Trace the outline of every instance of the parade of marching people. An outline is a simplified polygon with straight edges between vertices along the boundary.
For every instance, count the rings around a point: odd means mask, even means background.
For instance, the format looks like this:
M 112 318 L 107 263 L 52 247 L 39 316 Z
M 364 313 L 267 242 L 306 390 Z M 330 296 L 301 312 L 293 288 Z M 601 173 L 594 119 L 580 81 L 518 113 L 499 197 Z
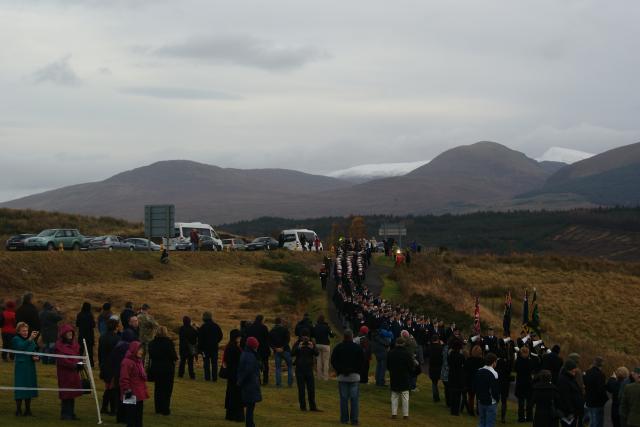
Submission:
M 75 322 L 67 323 L 70 314 L 61 312 L 54 301 L 39 301 L 29 292 L 17 300 L 5 297 L 1 306 L 2 362 L 14 364 L 13 391 L 15 414 L 0 414 L 3 425 L 11 417 L 38 417 L 38 365 L 55 364 L 61 421 L 76 421 L 75 401 L 92 390 L 89 377 L 94 371 L 100 390 L 100 413 L 109 420 L 129 426 L 143 426 L 145 411 L 172 417 L 172 396 L 175 377 L 225 383 L 225 401 L 213 402 L 211 407 L 220 409 L 223 419 L 255 427 L 255 413 L 259 411 L 263 387 L 297 388 L 298 405 L 301 412 L 325 412 L 338 406 L 335 423 L 361 425 L 359 415 L 372 403 L 360 398 L 362 386 L 388 390 L 389 417 L 400 420 L 412 420 L 411 401 L 429 399 L 450 415 L 450 425 L 456 426 L 456 417 L 473 417 L 480 427 L 509 423 L 532 423 L 535 427 L 588 426 L 640 427 L 640 367 L 619 367 L 612 372 L 604 372 L 604 359 L 584 360 L 579 355 L 543 339 L 536 291 L 524 292 L 522 321 L 512 319 L 512 294 L 505 295 L 503 324 L 482 326 L 477 298 L 471 325 L 459 325 L 434 313 L 428 313 L 387 300 L 371 289 L 368 273 L 375 256 L 391 258 L 395 268 L 411 268 L 412 258 L 421 256 L 422 248 L 414 242 L 404 249 L 391 238 L 382 244 L 384 254 L 376 255 L 377 246 L 370 240 L 342 238 L 324 253 L 322 265 L 318 267 L 318 285 L 331 301 L 330 316 L 306 314 L 292 324 L 280 317 L 269 320 L 257 311 L 253 319 L 239 323 L 236 329 L 224 331 L 215 320 L 215 307 L 195 319 L 185 306 L 180 328 L 172 329 L 158 323 L 149 304 L 131 301 L 117 308 L 108 301 L 98 308 L 85 301 L 75 316 Z M 316 382 L 336 381 L 335 401 L 330 402 L 317 400 Z M 605 404 L 611 407 L 605 422 Z

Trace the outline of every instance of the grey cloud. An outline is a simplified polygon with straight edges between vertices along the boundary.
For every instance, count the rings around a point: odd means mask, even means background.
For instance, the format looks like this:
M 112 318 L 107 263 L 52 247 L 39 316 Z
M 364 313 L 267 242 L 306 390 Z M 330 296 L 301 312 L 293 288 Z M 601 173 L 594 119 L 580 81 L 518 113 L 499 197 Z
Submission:
M 34 81 L 37 83 L 43 83 L 47 82 L 58 85 L 67 86 L 76 86 L 80 84 L 81 80 L 72 68 L 70 64 L 71 55 L 68 55 L 43 67 L 35 71 L 33 75 Z
M 144 96 L 166 99 L 200 100 L 236 100 L 241 98 L 234 95 L 203 89 L 180 88 L 170 87 L 128 87 L 120 89 L 120 92 L 131 95 Z
M 151 51 L 156 55 L 175 58 L 192 59 L 215 63 L 227 63 L 270 70 L 288 70 L 298 68 L 308 63 L 327 58 L 328 54 L 324 51 L 313 46 L 283 46 L 270 41 L 248 36 L 225 36 L 223 37 L 194 37 L 183 42 L 163 46 Z

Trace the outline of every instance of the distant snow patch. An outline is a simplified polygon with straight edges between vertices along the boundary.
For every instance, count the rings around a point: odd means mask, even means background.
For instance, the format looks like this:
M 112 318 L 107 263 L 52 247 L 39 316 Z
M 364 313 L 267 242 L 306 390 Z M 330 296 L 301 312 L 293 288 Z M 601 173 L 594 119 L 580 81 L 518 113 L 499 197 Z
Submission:
M 594 156 L 594 154 L 577 150 L 569 149 L 561 147 L 551 147 L 540 157 L 535 160 L 540 161 L 538 162 L 547 161 L 561 162 L 571 164 Z
M 402 176 L 430 162 L 430 160 L 424 160 L 426 161 L 390 163 L 368 164 L 360 165 L 345 169 L 334 171 L 326 175 L 334 178 L 351 179 L 371 179 L 389 177 Z

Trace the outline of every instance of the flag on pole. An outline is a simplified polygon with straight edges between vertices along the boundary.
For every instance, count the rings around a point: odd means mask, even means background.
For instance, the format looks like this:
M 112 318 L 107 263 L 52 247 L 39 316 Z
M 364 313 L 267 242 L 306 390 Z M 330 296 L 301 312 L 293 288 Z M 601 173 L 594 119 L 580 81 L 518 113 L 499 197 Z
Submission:
M 506 297 L 503 318 L 503 330 L 505 336 L 510 336 L 511 318 L 512 313 L 511 309 L 512 301 L 511 292 L 509 291 Z
M 539 312 L 537 300 L 537 290 L 534 288 L 533 298 L 532 303 L 533 309 L 531 319 L 529 322 L 529 326 L 538 333 L 539 323 L 540 325 Z
M 479 335 L 481 331 L 480 322 L 480 314 L 479 297 L 476 297 L 475 305 L 474 320 L 474 331 L 476 335 Z
M 523 304 L 523 320 L 522 322 L 523 326 L 528 325 L 529 321 L 529 309 L 528 294 L 528 290 L 525 290 L 525 294 Z

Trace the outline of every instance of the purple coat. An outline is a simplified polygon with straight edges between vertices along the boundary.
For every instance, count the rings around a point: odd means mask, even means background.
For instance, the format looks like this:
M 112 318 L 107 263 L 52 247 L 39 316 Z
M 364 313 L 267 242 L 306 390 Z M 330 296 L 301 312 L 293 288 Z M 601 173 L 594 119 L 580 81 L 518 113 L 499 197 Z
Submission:
M 72 358 L 56 358 L 58 385 L 59 388 L 72 389 L 82 389 L 81 377 L 77 368 L 77 364 L 81 360 Z M 55 350 L 56 354 L 71 355 L 76 356 L 80 355 L 80 347 L 75 338 L 75 332 L 73 326 L 67 324 L 60 327 L 58 335 L 58 339 L 55 346 Z M 82 395 L 83 391 L 59 391 L 59 399 L 74 399 Z M 73 332 L 74 336 L 69 343 L 62 337 L 69 331 Z

